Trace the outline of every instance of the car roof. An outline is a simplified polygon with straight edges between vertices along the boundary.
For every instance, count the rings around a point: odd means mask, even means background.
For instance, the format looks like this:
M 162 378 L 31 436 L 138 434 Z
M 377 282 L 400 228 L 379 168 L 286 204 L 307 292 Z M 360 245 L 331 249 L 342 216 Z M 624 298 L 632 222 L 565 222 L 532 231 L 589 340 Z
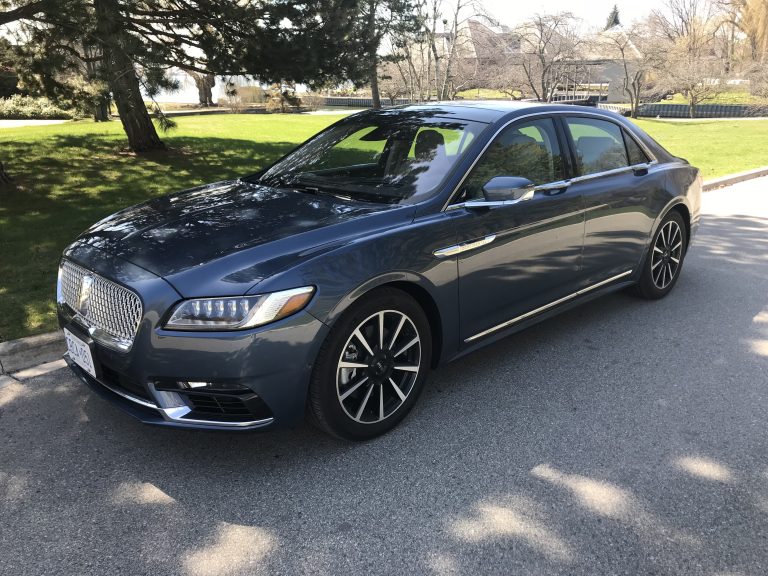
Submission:
M 534 112 L 589 112 L 616 118 L 616 114 L 593 107 L 584 107 L 565 104 L 529 102 L 506 100 L 459 100 L 457 101 L 445 101 L 406 105 L 390 107 L 368 112 L 393 114 L 402 113 L 423 113 L 435 117 L 445 117 L 490 123 L 503 119 L 509 119 L 519 115 Z

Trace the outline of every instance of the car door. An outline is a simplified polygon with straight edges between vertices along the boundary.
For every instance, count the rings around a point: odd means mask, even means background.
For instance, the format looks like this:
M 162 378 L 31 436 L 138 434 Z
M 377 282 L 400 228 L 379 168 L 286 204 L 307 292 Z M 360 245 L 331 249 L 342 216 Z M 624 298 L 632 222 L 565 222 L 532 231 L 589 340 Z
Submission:
M 580 194 L 570 189 L 565 181 L 569 174 L 569 164 L 565 155 L 564 136 L 551 116 L 517 121 L 501 131 L 486 149 L 463 183 L 460 193 L 449 208 L 463 211 L 454 221 L 458 244 L 446 252 L 457 256 L 458 262 L 461 337 L 464 342 L 471 343 L 514 323 L 514 321 L 575 291 L 572 286 L 580 272 L 584 225 L 584 205 Z M 484 199 L 483 187 L 491 178 L 500 176 L 523 177 L 537 185 L 533 195 L 516 203 L 482 207 L 469 207 L 476 201 Z
M 582 288 L 628 275 L 639 266 L 653 224 L 655 196 L 663 191 L 664 173 L 625 129 L 611 120 L 587 116 L 564 116 L 565 131 L 572 144 L 577 175 L 571 182 L 571 190 L 583 196 L 586 210 L 583 262 Z

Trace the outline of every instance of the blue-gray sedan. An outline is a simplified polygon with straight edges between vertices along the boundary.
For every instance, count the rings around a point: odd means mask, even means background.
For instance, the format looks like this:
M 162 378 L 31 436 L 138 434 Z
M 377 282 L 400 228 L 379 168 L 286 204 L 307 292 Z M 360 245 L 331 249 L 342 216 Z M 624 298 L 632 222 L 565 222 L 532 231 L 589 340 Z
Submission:
M 66 249 L 60 267 L 57 293 L 59 321 L 67 339 L 69 366 L 93 389 L 146 423 L 191 428 L 250 430 L 294 423 L 305 415 L 322 429 L 341 438 L 366 439 L 388 431 L 407 415 L 420 394 L 430 367 L 449 361 L 586 300 L 627 287 L 648 300 L 663 297 L 674 287 L 699 220 L 701 180 L 697 169 L 669 153 L 628 120 L 606 111 L 559 105 L 460 102 L 410 106 L 358 113 L 332 125 L 260 173 L 157 198 L 117 213 L 94 225 Z

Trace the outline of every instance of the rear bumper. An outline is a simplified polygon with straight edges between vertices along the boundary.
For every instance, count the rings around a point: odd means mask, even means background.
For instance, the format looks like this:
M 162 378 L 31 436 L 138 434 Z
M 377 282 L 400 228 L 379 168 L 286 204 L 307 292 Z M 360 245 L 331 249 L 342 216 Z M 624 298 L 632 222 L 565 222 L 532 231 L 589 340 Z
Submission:
M 309 380 L 316 355 L 328 328 L 305 311 L 269 326 L 250 331 L 197 333 L 171 332 L 158 329 L 140 330 L 130 352 L 124 354 L 96 343 L 62 305 L 59 309 L 59 324 L 89 344 L 97 369 L 97 377 L 93 377 L 64 355 L 71 369 L 93 391 L 144 423 L 179 428 L 234 431 L 257 430 L 295 423 L 303 417 Z M 177 382 L 211 383 L 211 388 L 175 389 Z

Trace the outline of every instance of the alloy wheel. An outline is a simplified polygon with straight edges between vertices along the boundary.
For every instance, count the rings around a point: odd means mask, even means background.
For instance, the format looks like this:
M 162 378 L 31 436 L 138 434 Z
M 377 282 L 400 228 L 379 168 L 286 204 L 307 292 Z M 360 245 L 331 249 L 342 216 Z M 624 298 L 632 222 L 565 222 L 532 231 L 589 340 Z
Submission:
M 675 278 L 679 270 L 683 251 L 683 237 L 679 224 L 674 220 L 669 220 L 662 227 L 655 241 L 652 254 L 651 270 L 652 280 L 657 289 L 663 290 L 670 285 Z
M 344 346 L 337 365 L 336 387 L 338 399 L 345 413 L 354 421 L 363 424 L 375 424 L 388 418 L 402 406 L 412 391 L 420 371 L 422 350 L 421 339 L 414 323 L 405 313 L 395 310 L 382 310 L 363 320 L 354 330 Z

